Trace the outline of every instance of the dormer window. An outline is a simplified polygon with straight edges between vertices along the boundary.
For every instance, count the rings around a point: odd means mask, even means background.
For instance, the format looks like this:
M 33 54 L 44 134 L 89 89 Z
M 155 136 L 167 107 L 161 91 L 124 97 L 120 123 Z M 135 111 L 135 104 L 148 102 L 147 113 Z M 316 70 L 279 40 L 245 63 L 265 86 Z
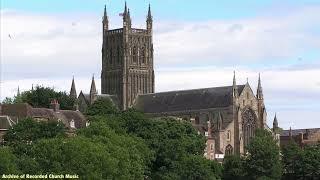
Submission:
M 209 134 L 207 130 L 205 133 L 206 138 L 207 137 L 208 137 Z
M 75 121 L 72 119 L 70 122 L 70 126 L 71 128 L 75 128 Z

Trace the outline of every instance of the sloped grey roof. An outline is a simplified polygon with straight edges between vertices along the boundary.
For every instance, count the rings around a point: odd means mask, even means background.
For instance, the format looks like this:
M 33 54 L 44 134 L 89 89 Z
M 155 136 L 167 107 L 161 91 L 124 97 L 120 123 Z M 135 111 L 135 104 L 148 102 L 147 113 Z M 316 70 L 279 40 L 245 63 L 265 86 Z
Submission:
M 155 93 L 149 94 L 139 95 L 135 107 L 140 110 L 146 113 L 152 113 L 171 112 L 176 111 L 195 110 L 212 108 L 225 107 L 232 105 L 232 86 L 225 86 L 223 87 L 218 87 L 198 89 L 189 90 L 175 91 Z M 238 90 L 239 96 L 246 85 L 238 85 Z
M 78 129 L 86 126 L 86 119 L 84 115 L 79 111 L 63 110 L 58 111 L 65 116 L 67 121 L 68 121 L 69 126 L 70 124 L 70 123 L 73 119 L 75 123 L 75 127 Z
M 13 104 L 5 106 L 3 111 L 2 114 L 7 115 L 12 118 L 13 117 L 25 118 L 28 117 L 38 118 L 42 118 L 50 120 L 60 120 L 64 123 L 66 127 L 70 127 L 70 123 L 73 119 L 75 123 L 75 127 L 78 128 L 85 127 L 86 123 L 86 119 L 84 115 L 79 111 L 63 110 L 58 110 L 56 113 L 53 109 L 43 108 L 33 108 L 29 105 L 25 103 L 26 104 Z
M 295 136 L 300 134 L 301 133 L 305 134 L 306 133 L 312 134 L 315 133 L 320 132 L 320 128 L 312 128 L 310 129 L 293 129 L 291 130 L 292 136 Z M 280 135 L 281 136 L 289 136 L 290 130 L 283 130 Z

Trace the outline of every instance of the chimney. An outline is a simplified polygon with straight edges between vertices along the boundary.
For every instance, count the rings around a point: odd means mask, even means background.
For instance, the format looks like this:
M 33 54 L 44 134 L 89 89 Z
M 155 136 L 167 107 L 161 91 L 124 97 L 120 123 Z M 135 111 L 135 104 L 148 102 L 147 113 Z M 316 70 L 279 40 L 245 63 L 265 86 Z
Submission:
M 60 107 L 60 105 L 56 99 L 54 99 L 52 100 L 50 105 L 51 109 L 55 110 L 53 111 L 55 112 L 59 111 Z

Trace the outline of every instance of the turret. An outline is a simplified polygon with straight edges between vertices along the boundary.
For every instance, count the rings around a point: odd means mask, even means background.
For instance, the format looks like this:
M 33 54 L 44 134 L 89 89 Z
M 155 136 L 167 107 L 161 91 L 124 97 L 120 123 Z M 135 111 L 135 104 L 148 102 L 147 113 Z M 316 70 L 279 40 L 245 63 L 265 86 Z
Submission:
M 146 23 L 147 25 L 147 29 L 150 33 L 152 31 L 152 27 L 153 21 L 151 13 L 151 7 L 149 3 L 148 13 Z
M 279 128 L 278 123 L 277 116 L 276 113 L 274 118 L 273 125 L 273 130 L 277 130 L 275 129 Z
M 93 74 L 92 81 L 90 91 L 90 104 L 94 104 L 92 103 L 96 100 L 98 92 L 97 93 L 94 77 L 94 76 Z
M 258 84 L 256 98 L 257 98 L 258 112 L 259 123 L 258 123 L 260 128 L 263 128 L 266 123 L 266 117 L 267 115 L 264 103 L 264 101 L 262 88 L 260 74 L 259 72 Z
M 256 94 L 258 100 L 259 98 L 260 100 L 263 99 L 263 93 L 261 83 L 260 72 L 259 75 L 258 83 L 257 92 L 257 96 Z
M 131 24 L 130 11 L 127 7 L 127 3 L 125 1 L 125 7 L 123 15 L 123 27 L 126 31 L 127 30 L 131 28 Z
M 102 19 L 103 27 L 103 35 L 104 33 L 104 32 L 109 30 L 108 24 L 109 24 L 107 13 L 106 9 L 106 5 L 105 4 L 104 10 L 103 21 Z
M 74 78 L 73 76 L 72 83 L 70 91 L 70 97 L 74 99 L 77 99 L 76 87 L 75 86 Z
M 232 96 L 234 100 L 238 97 L 238 89 L 236 83 L 236 77 L 235 72 L 234 70 L 233 82 L 233 86 L 232 90 L 233 88 L 232 93 L 233 95 Z

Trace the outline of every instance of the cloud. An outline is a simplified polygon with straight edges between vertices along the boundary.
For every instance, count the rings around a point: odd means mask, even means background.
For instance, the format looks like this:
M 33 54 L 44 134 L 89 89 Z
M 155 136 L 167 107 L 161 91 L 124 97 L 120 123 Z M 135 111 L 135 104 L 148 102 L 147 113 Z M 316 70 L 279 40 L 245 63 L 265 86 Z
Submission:
M 271 64 L 268 62 L 281 59 L 285 60 L 290 59 L 295 60 L 302 54 L 311 49 L 320 49 L 320 34 L 314 33 L 314 30 L 319 28 L 320 12 L 320 7 L 305 7 L 285 15 L 276 17 L 271 15 L 267 16 L 260 16 L 252 18 L 231 20 L 214 20 L 203 22 L 182 23 L 178 30 L 170 31 L 161 30 L 159 34 L 155 34 L 155 46 L 157 50 L 156 55 L 159 59 L 158 63 L 169 65 L 181 63 L 188 63 L 193 64 L 198 63 L 215 64 L 219 63 L 223 65 L 239 64 L 240 65 L 251 63 L 260 63 Z
M 320 63 L 296 62 L 299 57 L 303 57 L 309 49 L 320 49 L 320 34 L 314 30 L 320 27 L 320 6 L 302 7 L 277 17 L 273 14 L 242 19 L 224 20 L 216 20 L 197 22 L 154 21 L 154 39 L 156 78 L 156 90 L 161 91 L 198 88 L 229 85 L 232 83 L 232 70 L 237 69 L 237 83 L 245 83 L 247 76 L 255 92 L 258 71 L 262 72 L 263 84 L 270 123 L 274 112 L 278 111 L 280 124 L 284 121 L 282 126 L 288 128 L 292 121 L 304 127 L 312 125 L 312 124 L 299 124 L 298 119 L 310 119 L 310 122 L 315 121 L 319 114 L 320 104 L 314 100 L 320 98 L 320 86 L 317 78 L 320 73 Z M 24 90 L 30 89 L 32 84 L 42 84 L 46 86 L 54 86 L 58 90 L 69 91 L 72 75 L 75 75 L 78 94 L 81 89 L 88 93 L 92 72 L 98 77 L 101 70 L 101 45 L 102 41 L 101 28 L 101 17 L 93 15 L 67 15 L 33 14 L 8 10 L 1 10 L 1 72 L 2 78 L 0 99 L 7 96 L 13 96 L 16 92 L 18 84 Z M 110 17 L 111 27 L 118 28 L 121 24 L 121 18 Z M 285 64 L 280 67 L 273 65 L 288 59 L 294 59 L 294 63 Z M 137 27 L 144 26 L 144 20 L 132 23 Z M 296 112 L 302 110 L 301 116 Z M 7 37 L 10 33 L 12 38 Z M 320 124 L 313 124 L 319 127 Z

